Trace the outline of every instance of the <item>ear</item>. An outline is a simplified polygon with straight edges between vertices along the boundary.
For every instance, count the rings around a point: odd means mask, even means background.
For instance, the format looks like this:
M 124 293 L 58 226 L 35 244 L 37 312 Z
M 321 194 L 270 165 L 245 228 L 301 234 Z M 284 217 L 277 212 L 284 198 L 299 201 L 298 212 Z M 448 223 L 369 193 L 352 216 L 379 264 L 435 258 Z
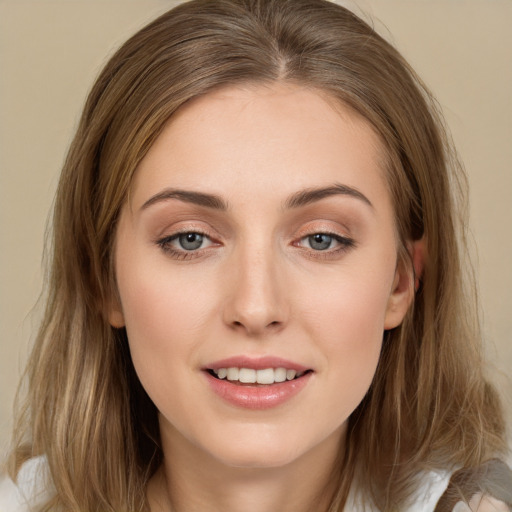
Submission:
M 396 270 L 391 293 L 389 297 L 385 316 L 384 329 L 387 330 L 394 328 L 401 324 L 414 298 L 414 294 L 418 290 L 421 276 L 422 276 L 425 262 L 425 241 L 423 237 L 422 239 L 416 241 L 407 243 L 407 248 L 409 255 L 409 260 L 403 259 L 399 261 Z M 410 266 L 408 262 L 412 263 Z
M 116 292 L 112 292 L 107 304 L 105 308 L 107 317 L 109 322 L 112 327 L 117 328 L 121 328 L 125 326 L 125 322 L 120 300 Z

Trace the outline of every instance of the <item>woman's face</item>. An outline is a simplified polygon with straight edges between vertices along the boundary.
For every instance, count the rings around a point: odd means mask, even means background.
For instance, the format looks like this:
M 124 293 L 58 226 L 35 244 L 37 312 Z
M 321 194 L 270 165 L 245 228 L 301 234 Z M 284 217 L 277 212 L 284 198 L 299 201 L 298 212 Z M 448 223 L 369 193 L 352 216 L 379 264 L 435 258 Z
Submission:
M 360 116 L 316 91 L 282 84 L 269 87 L 225 88 L 190 102 L 172 118 L 137 169 L 130 198 L 122 211 L 116 235 L 115 264 L 120 304 L 114 304 L 109 313 L 112 326 L 126 326 L 132 358 L 140 381 L 160 412 L 160 424 L 164 446 L 187 447 L 197 455 L 237 467 L 278 467 L 325 448 L 333 449 L 342 438 L 346 421 L 368 390 L 378 362 L 384 330 L 399 325 L 410 302 L 410 275 L 397 267 L 397 246 L 393 209 L 384 174 L 385 158 L 379 138 Z

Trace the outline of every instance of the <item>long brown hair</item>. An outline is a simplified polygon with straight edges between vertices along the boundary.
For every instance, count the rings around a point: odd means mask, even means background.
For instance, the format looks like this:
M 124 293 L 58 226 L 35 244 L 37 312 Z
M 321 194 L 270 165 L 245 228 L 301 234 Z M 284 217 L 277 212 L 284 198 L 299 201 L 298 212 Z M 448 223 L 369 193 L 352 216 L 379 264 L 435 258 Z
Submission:
M 193 0 L 168 12 L 131 37 L 109 61 L 92 88 L 62 172 L 53 216 L 53 240 L 45 314 L 28 367 L 28 393 L 16 425 L 12 473 L 30 456 L 45 454 L 57 494 L 44 510 L 117 512 L 148 510 L 144 488 L 162 459 L 155 407 L 143 390 L 132 367 L 124 329 L 112 329 L 105 316 L 106 305 L 115 291 L 112 250 L 119 211 L 128 194 L 133 174 L 168 119 L 188 100 L 225 85 L 282 81 L 321 90 L 360 113 L 373 125 L 387 151 L 386 173 L 395 208 L 401 263 L 410 265 L 406 242 L 423 239 L 426 246 L 425 266 L 414 303 L 401 326 L 385 333 L 381 358 L 371 389 L 349 420 L 347 446 L 335 475 L 340 481 L 330 511 L 341 511 L 354 482 L 380 510 L 397 510 L 410 498 L 423 471 L 475 466 L 505 450 L 503 417 L 497 394 L 485 378 L 474 287 L 462 261 L 465 250 L 465 177 L 452 151 L 435 101 L 402 56 L 369 26 L 346 9 L 324 0 Z

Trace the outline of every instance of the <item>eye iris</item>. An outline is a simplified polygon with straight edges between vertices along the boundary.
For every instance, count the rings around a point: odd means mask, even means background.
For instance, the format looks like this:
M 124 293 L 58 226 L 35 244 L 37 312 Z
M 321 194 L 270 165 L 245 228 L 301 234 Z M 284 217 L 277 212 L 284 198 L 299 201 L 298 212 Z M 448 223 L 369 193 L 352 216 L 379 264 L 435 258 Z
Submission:
M 332 237 L 328 235 L 324 234 L 316 234 L 308 237 L 311 248 L 318 250 L 327 250 L 330 246 L 332 241 Z
M 203 240 L 203 236 L 197 233 L 187 233 L 179 235 L 179 243 L 182 248 L 186 250 L 195 250 L 201 247 Z

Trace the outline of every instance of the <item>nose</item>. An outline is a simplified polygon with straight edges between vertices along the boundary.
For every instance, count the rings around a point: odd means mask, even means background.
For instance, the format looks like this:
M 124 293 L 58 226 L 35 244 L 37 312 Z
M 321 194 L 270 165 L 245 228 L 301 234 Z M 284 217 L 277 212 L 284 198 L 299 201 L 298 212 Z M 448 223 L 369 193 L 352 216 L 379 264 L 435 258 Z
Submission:
M 227 279 L 228 283 L 228 291 L 223 314 L 225 324 L 231 329 L 243 332 L 247 335 L 256 337 L 281 331 L 288 321 L 289 313 L 289 304 L 286 297 L 284 278 L 275 255 L 270 251 L 248 249 L 233 256 L 229 264 Z

